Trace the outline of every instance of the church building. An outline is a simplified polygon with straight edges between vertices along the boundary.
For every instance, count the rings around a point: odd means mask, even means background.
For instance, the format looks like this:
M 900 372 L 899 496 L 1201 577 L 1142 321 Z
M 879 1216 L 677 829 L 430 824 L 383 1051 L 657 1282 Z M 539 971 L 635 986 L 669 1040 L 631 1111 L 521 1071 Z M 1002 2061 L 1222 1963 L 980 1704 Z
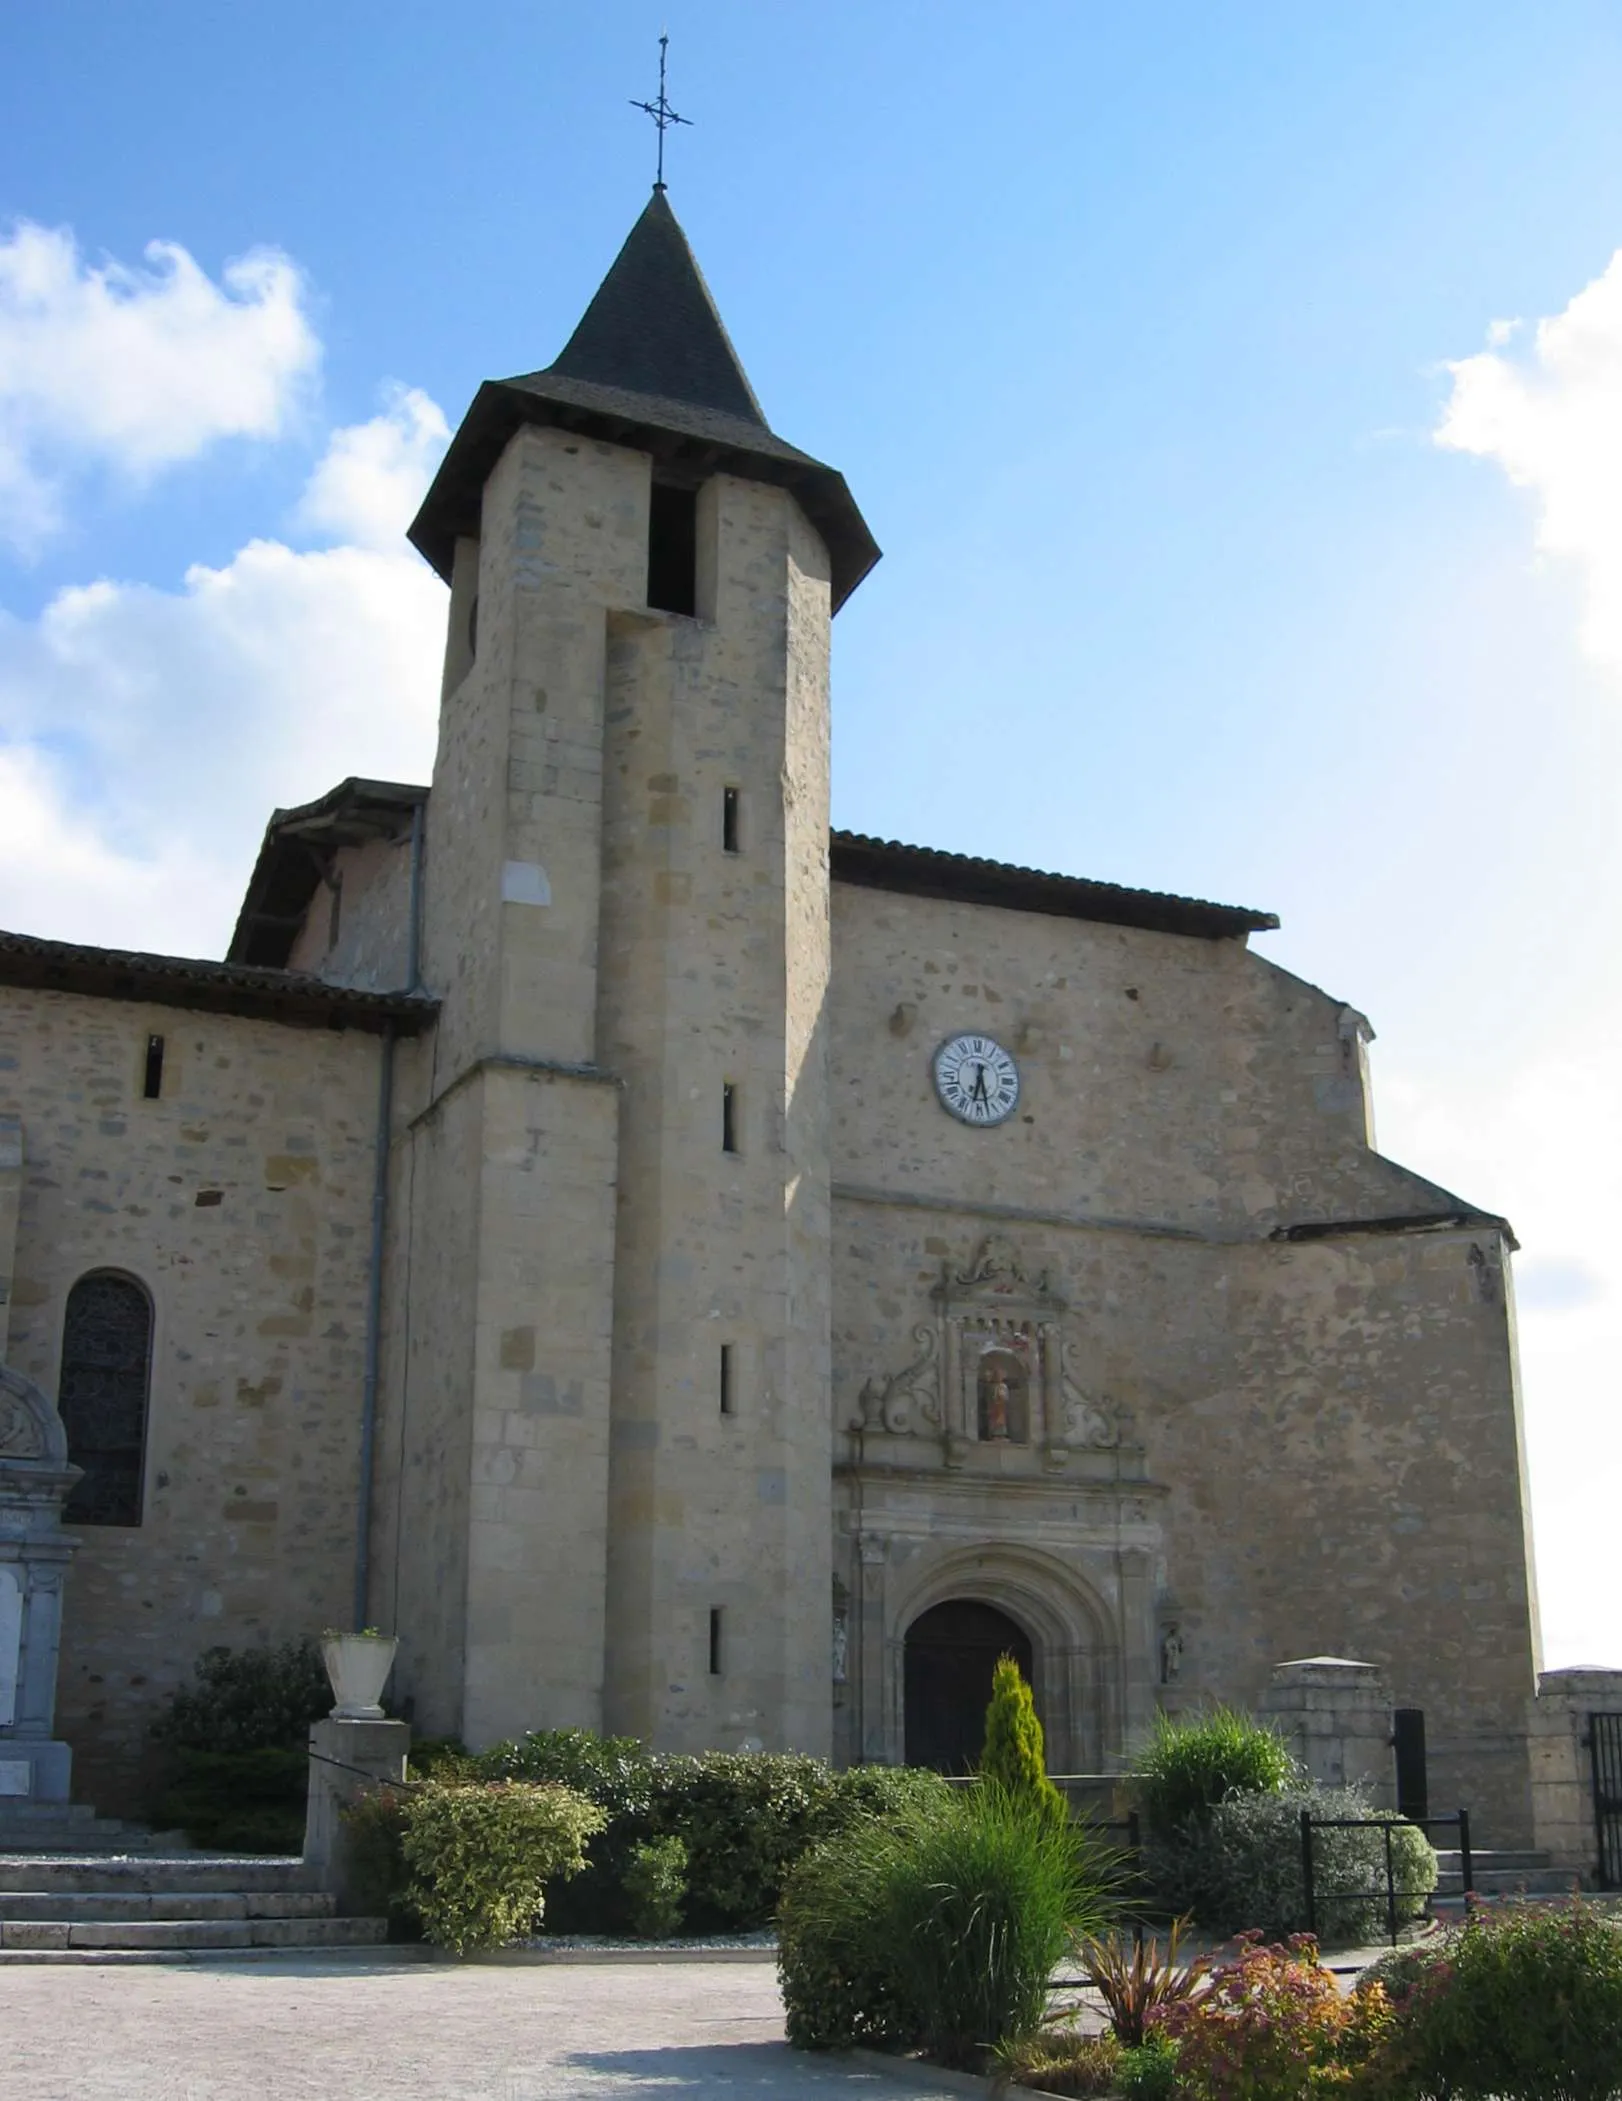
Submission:
M 0 1348 L 8 1380 L 57 1402 L 70 1458 L 56 1718 L 80 1799 L 139 1810 L 152 1721 L 204 1651 L 370 1623 L 400 1636 L 390 1708 L 474 1744 L 559 1724 L 635 1734 L 665 1748 L 794 1748 L 851 1760 L 961 1765 L 974 1754 L 992 1660 L 1010 1650 L 1031 1675 L 1055 1772 L 1117 1771 L 1157 1710 L 1259 1702 L 1280 1661 L 1329 1654 L 1377 1665 L 1397 1707 L 1423 1715 L 1433 1801 L 1468 1804 L 1493 1844 L 1525 1843 L 1531 1817 L 1525 1722 L 1536 1656 L 1507 1226 L 1374 1150 L 1363 1016 L 1254 950 L 1272 915 L 829 830 L 829 622 L 879 558 L 846 480 L 771 430 L 660 186 L 555 363 L 478 389 L 410 534 L 449 589 L 439 742 L 429 785 L 351 779 L 271 818 L 225 961 L 183 960 L 0 934 Z M 29 1422 L 0 1391 L 0 1455 Z

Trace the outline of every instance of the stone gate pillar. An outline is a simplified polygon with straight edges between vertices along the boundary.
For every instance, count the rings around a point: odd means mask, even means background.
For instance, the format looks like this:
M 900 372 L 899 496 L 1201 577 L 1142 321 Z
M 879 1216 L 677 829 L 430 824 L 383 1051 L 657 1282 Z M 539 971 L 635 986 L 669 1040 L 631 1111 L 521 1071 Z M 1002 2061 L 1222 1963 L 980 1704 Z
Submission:
M 1330 1787 L 1364 1783 L 1375 1808 L 1396 1808 L 1391 1698 L 1376 1666 L 1341 1658 L 1313 1657 L 1276 1665 L 1261 1704 L 1263 1719 L 1273 1722 L 1313 1780 Z
M 66 1433 L 55 1407 L 37 1386 L 10 1369 L 0 1365 L 0 1803 L 9 1798 L 65 1802 L 70 1795 L 70 1747 L 52 1737 L 64 1579 L 78 1542 L 61 1528 L 61 1505 L 82 1471 L 68 1461 Z
M 1552 1867 L 1579 1872 L 1586 1887 L 1605 1887 L 1608 1881 L 1600 1841 L 1600 1807 L 1595 1791 L 1596 1765 L 1605 1766 L 1604 1746 L 1597 1761 L 1593 1737 L 1597 1718 L 1614 1733 L 1622 1716 L 1622 1671 L 1598 1668 L 1569 1668 L 1541 1672 L 1529 1715 L 1534 1843 L 1547 1852 Z M 1622 1819 L 1613 1812 L 1612 1827 L 1607 1831 L 1613 1871 L 1622 1864 Z

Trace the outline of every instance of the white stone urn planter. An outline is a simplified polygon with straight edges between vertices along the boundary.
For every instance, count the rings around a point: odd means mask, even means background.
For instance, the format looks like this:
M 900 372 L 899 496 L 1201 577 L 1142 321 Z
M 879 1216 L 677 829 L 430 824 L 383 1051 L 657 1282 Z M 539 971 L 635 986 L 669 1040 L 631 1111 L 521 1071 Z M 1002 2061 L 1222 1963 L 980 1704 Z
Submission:
M 355 1633 L 327 1633 L 322 1640 L 322 1654 L 335 1698 L 331 1719 L 350 1721 L 377 1721 L 385 1718 L 380 1699 L 399 1645 L 396 1637 L 369 1632 Z

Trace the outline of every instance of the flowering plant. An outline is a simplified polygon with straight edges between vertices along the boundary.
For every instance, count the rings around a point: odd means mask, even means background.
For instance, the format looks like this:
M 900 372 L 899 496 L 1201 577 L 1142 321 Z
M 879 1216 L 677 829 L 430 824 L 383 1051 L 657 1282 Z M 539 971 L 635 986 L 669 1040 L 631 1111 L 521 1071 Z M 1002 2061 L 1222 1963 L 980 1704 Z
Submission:
M 1374 2054 L 1388 2013 L 1383 1993 L 1373 1989 L 1355 2003 L 1343 1998 L 1331 1974 L 1320 1963 L 1315 1939 L 1299 1934 L 1282 1943 L 1264 1945 L 1255 1933 L 1240 1936 L 1238 1956 L 1212 1971 L 1205 1990 L 1197 1997 L 1162 2007 L 1154 2017 L 1154 2030 L 1177 2043 L 1177 2074 L 1185 2090 L 1202 2101 L 1299 2101 L 1351 2088 L 1356 2068 Z

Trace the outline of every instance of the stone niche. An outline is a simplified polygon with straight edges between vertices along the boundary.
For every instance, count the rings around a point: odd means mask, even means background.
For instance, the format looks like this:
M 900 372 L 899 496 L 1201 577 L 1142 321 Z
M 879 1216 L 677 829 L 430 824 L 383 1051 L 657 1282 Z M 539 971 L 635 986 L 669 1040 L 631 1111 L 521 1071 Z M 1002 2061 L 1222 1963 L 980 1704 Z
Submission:
M 61 1509 L 81 1470 L 69 1463 L 65 1430 L 56 1409 L 38 1387 L 9 1368 L 0 1366 L 0 1812 L 8 1800 L 66 1801 L 70 1791 L 71 1754 L 68 1746 L 52 1737 L 64 1578 L 78 1542 L 62 1530 Z
M 898 1370 L 866 1380 L 850 1427 L 863 1435 L 865 1460 L 902 1466 L 918 1464 L 926 1448 L 949 1470 L 1067 1472 L 1086 1455 L 1108 1455 L 1111 1475 L 1141 1473 L 1131 1416 L 1089 1389 L 1075 1360 L 1074 1316 L 1045 1273 L 1029 1274 L 1009 1240 L 995 1234 L 982 1240 L 967 1264 L 945 1265 L 931 1295 L 931 1317 L 913 1326 L 911 1359 Z

